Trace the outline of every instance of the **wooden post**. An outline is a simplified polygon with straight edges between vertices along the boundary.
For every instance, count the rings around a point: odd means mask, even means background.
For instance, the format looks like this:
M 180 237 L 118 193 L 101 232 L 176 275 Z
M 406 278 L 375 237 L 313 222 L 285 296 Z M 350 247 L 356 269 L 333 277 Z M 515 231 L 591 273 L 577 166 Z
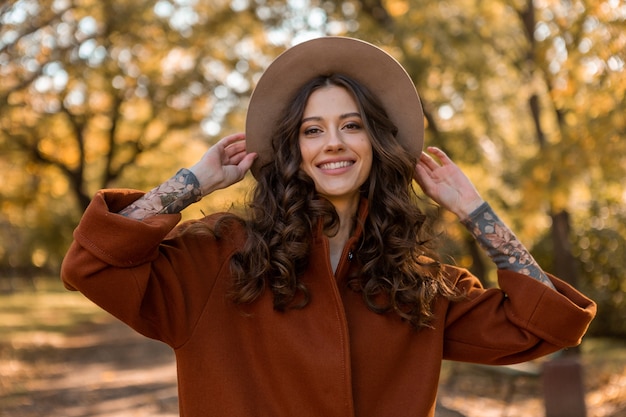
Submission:
M 546 362 L 543 366 L 542 379 L 546 417 L 587 417 L 585 399 L 585 392 L 583 384 L 583 376 L 582 367 L 577 355 L 562 355 Z

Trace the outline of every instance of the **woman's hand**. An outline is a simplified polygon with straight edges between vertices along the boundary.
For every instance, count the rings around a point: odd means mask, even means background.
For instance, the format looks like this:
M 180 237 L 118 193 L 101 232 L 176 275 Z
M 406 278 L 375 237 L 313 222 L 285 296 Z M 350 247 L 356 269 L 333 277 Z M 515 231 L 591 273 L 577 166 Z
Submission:
M 423 151 L 416 167 L 414 178 L 427 195 L 441 206 L 454 213 L 461 219 L 465 219 L 473 211 L 481 205 L 484 201 L 468 178 L 454 162 L 441 150 L 435 147 L 428 147 L 427 151 L 436 157 L 439 162 Z
M 243 133 L 237 133 L 223 138 L 211 147 L 194 166 L 189 169 L 196 177 L 199 182 L 201 191 L 203 197 L 215 190 L 225 188 L 243 179 L 245 174 L 250 168 L 257 155 L 256 153 L 246 153 L 245 136 Z

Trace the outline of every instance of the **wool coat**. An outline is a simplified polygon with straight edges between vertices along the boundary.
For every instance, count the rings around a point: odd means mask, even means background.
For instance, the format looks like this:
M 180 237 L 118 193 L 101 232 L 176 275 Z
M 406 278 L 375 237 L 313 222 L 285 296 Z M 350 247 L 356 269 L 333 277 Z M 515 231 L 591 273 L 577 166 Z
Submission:
M 181 219 L 180 215 L 158 215 L 139 221 L 114 214 L 142 195 L 136 191 L 112 190 L 98 192 L 74 232 L 74 240 L 62 265 L 62 279 L 68 289 L 81 291 L 88 298 L 145 336 L 165 342 L 174 349 L 177 363 L 180 415 L 186 417 L 224 416 L 233 417 L 330 417 L 433 416 L 442 359 L 491 364 L 506 364 L 529 360 L 579 343 L 595 313 L 595 303 L 564 282 L 550 275 L 556 291 L 530 277 L 506 270 L 498 271 L 499 287 L 486 289 L 467 270 L 445 265 L 446 276 L 468 296 L 461 301 L 436 300 L 433 327 L 416 330 L 395 314 L 376 314 L 366 307 L 361 295 L 346 286 L 346 277 L 359 271 L 351 257 L 362 231 L 359 226 L 347 244 L 334 274 L 330 265 L 328 240 L 318 231 L 313 240 L 308 269 L 302 279 L 309 289 L 312 298 L 306 308 L 279 312 L 273 309 L 272 296 L 267 292 L 250 305 L 235 305 L 228 296 L 231 286 L 229 259 L 245 241 L 245 231 L 237 221 L 219 239 L 209 234 L 171 233 Z M 219 215 L 212 215 L 201 221 L 213 223 Z M 359 216 L 367 216 L 366 204 L 361 205 Z

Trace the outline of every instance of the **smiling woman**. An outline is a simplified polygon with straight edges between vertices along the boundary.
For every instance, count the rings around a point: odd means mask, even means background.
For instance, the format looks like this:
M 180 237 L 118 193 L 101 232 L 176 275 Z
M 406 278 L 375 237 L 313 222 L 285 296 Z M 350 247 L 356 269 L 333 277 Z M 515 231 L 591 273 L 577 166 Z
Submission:
M 360 189 L 369 176 L 372 164 L 372 148 L 369 136 L 363 125 L 359 110 L 353 97 L 342 87 L 331 86 L 318 89 L 311 94 L 305 109 L 300 130 L 299 143 L 302 161 L 301 167 L 315 182 L 316 191 L 331 202 L 339 213 L 344 212 L 352 215 L 356 210 L 360 196 Z M 349 218 L 345 218 L 345 223 L 349 225 Z
M 595 304 L 563 281 L 544 272 L 507 226 L 498 217 L 459 168 L 441 150 L 430 147 L 422 153 L 424 121 L 420 102 L 411 79 L 398 62 L 379 48 L 356 39 L 328 37 L 312 40 L 287 50 L 266 69 L 251 98 L 244 134 L 229 135 L 210 148 L 196 164 L 145 194 L 134 190 L 102 190 L 95 196 L 74 233 L 74 241 L 63 263 L 62 277 L 68 289 L 76 289 L 144 335 L 168 343 L 176 352 L 181 416 L 399 416 L 433 417 L 442 359 L 498 364 L 526 361 L 579 343 L 595 313 Z M 437 203 L 455 214 L 498 266 L 500 288 L 486 288 L 466 270 L 440 263 L 427 217 L 415 203 L 413 180 Z M 239 182 L 250 169 L 257 182 L 244 215 L 218 213 L 177 226 L 182 209 L 214 191 Z

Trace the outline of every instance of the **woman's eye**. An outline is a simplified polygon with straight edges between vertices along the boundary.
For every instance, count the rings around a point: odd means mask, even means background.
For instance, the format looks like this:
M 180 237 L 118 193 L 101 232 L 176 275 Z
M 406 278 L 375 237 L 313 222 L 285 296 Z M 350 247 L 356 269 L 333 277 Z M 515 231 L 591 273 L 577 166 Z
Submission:
M 361 127 L 361 125 L 355 122 L 348 122 L 344 127 L 349 130 L 353 130 L 360 129 Z
M 304 130 L 304 132 L 305 135 L 311 135 L 319 133 L 321 131 L 319 128 L 315 127 L 311 127 Z

